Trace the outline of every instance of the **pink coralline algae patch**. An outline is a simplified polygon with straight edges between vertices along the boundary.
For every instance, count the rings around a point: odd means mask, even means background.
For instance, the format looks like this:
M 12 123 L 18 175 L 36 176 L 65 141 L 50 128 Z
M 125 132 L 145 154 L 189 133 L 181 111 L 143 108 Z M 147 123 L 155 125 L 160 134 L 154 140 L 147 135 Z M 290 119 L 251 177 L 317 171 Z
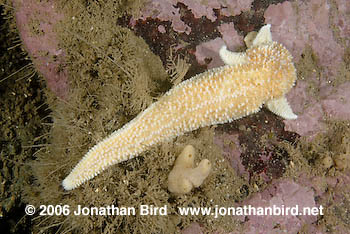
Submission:
M 203 231 L 204 227 L 203 229 L 199 224 L 195 222 L 196 223 L 191 223 L 188 227 L 181 231 L 181 234 L 201 234 L 205 233 Z
M 177 2 L 180 2 L 187 6 L 193 13 L 196 18 L 200 18 L 204 16 L 211 20 L 213 23 L 217 18 L 214 11 L 215 10 L 219 10 L 221 11 L 221 15 L 226 16 L 232 16 L 240 14 L 243 11 L 249 10 L 251 6 L 252 0 L 215 0 L 209 1 L 187 0 L 180 0 Z
M 340 120 L 349 120 L 350 116 L 350 82 L 346 82 L 331 90 L 327 95 L 321 96 L 320 101 L 308 96 L 307 91 L 307 86 L 306 82 L 299 82 L 289 96 L 291 105 L 293 106 L 297 113 L 301 113 L 296 121 L 285 121 L 285 127 L 287 131 L 294 131 L 301 135 L 312 137 L 320 131 L 325 131 L 323 122 L 326 118 Z
M 318 56 L 320 60 L 320 64 L 326 68 L 326 74 L 333 73 L 341 61 L 344 52 L 341 46 L 336 41 L 333 35 L 330 23 L 330 6 L 327 0 L 310 0 L 312 1 L 300 2 L 297 3 L 285 2 L 281 4 L 271 5 L 265 12 L 265 22 L 272 25 L 271 29 L 274 40 L 276 40 L 284 44 L 292 53 L 297 62 L 300 56 L 307 45 L 311 46 L 313 50 Z
M 164 26 L 163 25 L 159 25 L 158 27 L 158 31 L 161 33 L 166 33 L 166 30 Z
M 298 211 L 301 212 L 304 207 L 312 208 L 317 206 L 314 199 L 314 193 L 311 188 L 305 187 L 287 179 L 285 179 L 273 183 L 266 188 L 263 192 L 254 195 L 242 205 L 254 207 L 254 208 L 263 207 L 298 207 Z M 244 224 L 244 233 L 263 233 L 267 234 L 282 233 L 296 233 L 301 229 L 303 225 L 311 224 L 317 220 L 317 215 L 294 215 L 289 213 L 284 215 L 249 215 L 245 217 L 246 222 Z
M 288 120 L 284 120 L 285 126 L 285 130 L 295 132 L 302 136 L 307 136 L 312 137 L 323 129 L 324 111 L 321 104 L 317 99 L 310 97 L 307 91 L 308 89 L 308 84 L 303 81 L 298 81 L 297 84 L 287 96 L 287 100 L 288 99 L 293 109 L 298 116 L 298 119 L 292 121 Z
M 213 22 L 217 20 L 217 17 L 214 10 L 220 10 L 222 16 L 232 16 L 240 14 L 242 11 L 249 10 L 251 6 L 252 0 L 214 0 L 210 1 L 188 0 L 165 0 L 163 1 L 153 0 L 148 2 L 141 12 L 140 17 L 132 19 L 132 23 L 133 22 L 140 19 L 145 20 L 149 18 L 157 19 L 161 21 L 167 21 L 171 22 L 171 26 L 175 32 L 190 34 L 192 28 L 184 22 L 181 16 L 180 9 L 177 4 L 183 4 L 187 9 L 191 11 L 195 18 L 207 17 L 206 18 Z
M 335 17 L 334 21 L 339 30 L 340 36 L 340 37 L 344 38 L 346 37 L 350 37 L 350 19 L 349 15 L 350 7 L 350 1 L 344 0 L 336 0 L 336 5 L 338 9 L 337 15 L 336 13 L 334 16 Z M 349 41 L 347 41 L 348 44 L 346 45 L 349 45 Z
M 297 179 L 297 183 L 303 186 L 305 186 L 311 189 L 315 192 L 315 197 L 317 197 L 316 206 L 318 207 L 323 204 L 325 216 L 329 216 L 331 212 L 337 218 L 341 219 L 343 221 L 338 222 L 337 221 L 333 228 L 329 225 L 315 225 L 314 227 L 310 226 L 308 233 L 349 233 L 348 222 L 346 217 L 350 206 L 348 196 L 350 181 L 350 171 L 346 169 L 342 174 L 338 174 L 336 177 L 332 176 L 319 176 L 311 177 L 302 173 Z M 317 230 L 314 232 L 309 232 L 313 228 Z M 326 218 L 329 220 L 329 217 Z
M 175 7 L 176 1 L 168 0 L 164 0 L 166 1 L 150 1 L 143 9 L 139 18 L 133 18 L 132 21 L 133 22 L 136 20 L 142 19 L 143 20 L 147 20 L 147 18 L 151 18 L 158 19 L 164 21 L 170 21 L 172 27 L 174 31 L 184 33 L 182 32 L 190 33 L 190 27 L 183 22 L 180 18 L 180 14 L 179 10 L 180 9 Z
M 313 53 L 316 57 L 317 69 L 306 77 L 299 77 L 296 87 L 292 89 L 288 96 L 292 107 L 299 116 L 297 120 L 285 120 L 286 130 L 296 132 L 301 135 L 306 136 L 313 136 L 325 128 L 324 119 L 334 119 L 349 120 L 350 102 L 347 101 L 350 83 L 346 83 L 339 85 L 333 85 L 334 81 L 343 75 L 339 71 L 344 64 L 344 60 L 345 52 L 349 44 L 350 26 L 349 28 L 350 19 L 349 14 L 350 2 L 345 0 L 330 1 L 328 0 L 310 0 L 312 1 L 285 2 L 281 4 L 273 5 L 269 6 L 265 13 L 265 22 L 271 24 L 273 39 L 282 43 L 290 50 L 294 57 L 296 63 L 300 60 L 306 48 L 311 48 Z
M 262 233 L 260 234 L 299 233 L 302 229 L 308 233 L 320 234 L 325 232 L 318 230 L 315 224 L 320 214 L 325 214 L 325 209 L 323 206 L 320 211 L 320 205 L 315 202 L 315 194 L 309 180 L 306 181 L 310 184 L 306 186 L 301 183 L 297 183 L 289 179 L 283 179 L 274 182 L 261 192 L 255 194 L 249 199 L 243 202 L 235 207 L 237 212 L 237 213 L 231 217 L 238 223 L 240 223 L 231 234 L 242 233 L 251 234 Z M 201 233 L 208 231 L 197 223 L 193 223 L 181 232 L 184 234 Z M 264 208 L 275 209 L 272 215 L 265 215 L 261 212 Z M 242 207 L 241 212 L 244 208 L 248 212 L 249 209 L 251 211 L 250 215 L 241 214 L 238 207 Z M 306 210 L 307 215 L 302 214 L 303 210 L 313 209 L 314 214 L 309 215 Z M 252 209 L 260 209 L 259 213 L 254 215 Z M 218 230 L 214 233 L 229 233 L 222 230 Z M 277 210 L 283 207 L 283 215 L 281 209 Z M 292 210 L 287 211 L 287 207 Z
M 199 64 L 203 65 L 207 64 L 208 69 L 224 65 L 222 61 L 219 56 L 219 51 L 222 46 L 225 45 L 231 50 L 234 51 L 239 47 L 243 46 L 243 37 L 238 34 L 234 27 L 234 23 L 226 23 L 219 26 L 218 29 L 222 36 L 206 42 L 202 43 L 196 47 L 195 55 L 197 60 Z
M 203 65 L 207 64 L 208 69 L 216 67 L 221 66 L 224 64 L 220 58 L 218 53 L 220 48 L 225 44 L 222 38 L 217 38 L 203 43 L 197 46 L 196 49 L 195 55 L 197 60 L 199 64 Z
M 22 42 L 31 58 L 35 67 L 43 76 L 46 80 L 48 86 L 58 97 L 65 98 L 68 92 L 67 72 L 63 69 L 61 67 L 64 61 L 64 51 L 59 48 L 56 34 L 54 31 L 55 24 L 63 18 L 63 15 L 58 12 L 52 1 L 41 2 L 33 0 L 26 0 L 22 1 L 16 0 L 13 2 L 15 9 L 15 14 L 17 26 Z
M 331 94 L 321 101 L 321 104 L 326 113 L 330 118 L 343 119 L 349 119 L 350 115 L 350 91 L 350 82 L 348 82 L 343 84 L 338 87 L 337 88 L 334 93 Z

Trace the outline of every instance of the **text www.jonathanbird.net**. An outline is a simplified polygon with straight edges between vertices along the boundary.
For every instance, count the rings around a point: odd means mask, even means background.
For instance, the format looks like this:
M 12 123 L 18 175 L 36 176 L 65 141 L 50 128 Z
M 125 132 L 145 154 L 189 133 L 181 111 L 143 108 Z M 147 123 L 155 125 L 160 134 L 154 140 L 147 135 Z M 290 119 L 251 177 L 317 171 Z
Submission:
M 292 206 L 283 206 L 285 205 L 277 206 L 275 205 L 267 207 L 255 207 L 250 205 L 246 205 L 237 207 L 221 207 L 216 205 L 212 207 L 178 207 L 177 210 L 179 215 L 188 216 L 213 216 L 217 218 L 221 216 L 251 216 L 249 215 L 264 216 L 278 215 L 286 216 L 291 215 L 295 216 L 300 215 L 323 215 L 323 208 L 321 205 L 318 207 L 299 207 L 298 205 Z M 166 205 L 158 207 L 153 205 L 141 205 L 137 207 L 120 207 L 112 205 L 97 207 L 91 207 L 79 205 L 73 208 L 68 205 L 39 205 L 38 215 L 45 216 L 61 215 L 66 216 L 72 214 L 78 216 L 86 216 L 90 215 L 95 216 L 123 216 L 146 215 L 159 215 L 161 216 L 168 215 L 168 209 Z M 32 205 L 27 205 L 25 209 L 26 215 L 34 215 L 36 212 L 36 208 Z

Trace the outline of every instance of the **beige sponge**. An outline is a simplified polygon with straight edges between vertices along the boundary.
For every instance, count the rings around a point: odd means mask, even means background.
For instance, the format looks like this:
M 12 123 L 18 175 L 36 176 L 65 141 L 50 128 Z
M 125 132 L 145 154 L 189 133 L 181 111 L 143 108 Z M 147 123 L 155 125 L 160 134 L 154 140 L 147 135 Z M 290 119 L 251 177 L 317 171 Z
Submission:
M 193 187 L 198 187 L 202 184 L 204 180 L 209 174 L 211 169 L 211 165 L 210 161 L 206 159 L 202 160 L 196 168 L 194 168 L 195 150 L 192 145 L 187 145 L 183 150 L 176 160 L 173 168 L 169 175 L 168 180 L 168 191 L 179 194 L 184 194 L 190 192 Z

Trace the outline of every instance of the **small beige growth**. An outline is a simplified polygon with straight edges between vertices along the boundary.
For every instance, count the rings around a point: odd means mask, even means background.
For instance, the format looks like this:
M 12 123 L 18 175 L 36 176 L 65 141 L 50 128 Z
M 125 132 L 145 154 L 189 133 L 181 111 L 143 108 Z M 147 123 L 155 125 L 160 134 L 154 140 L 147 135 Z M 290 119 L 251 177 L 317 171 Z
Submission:
M 192 145 L 187 145 L 183 150 L 176 160 L 173 168 L 169 175 L 168 180 L 168 190 L 172 193 L 183 194 L 187 193 L 191 191 L 193 187 L 199 187 L 208 176 L 211 170 L 211 164 L 208 159 L 204 159 L 200 162 L 198 166 L 194 168 L 195 150 Z
M 335 156 L 333 160 L 334 160 L 334 162 L 336 169 L 341 170 L 345 170 L 349 168 L 350 168 L 350 158 L 349 154 L 339 154 Z

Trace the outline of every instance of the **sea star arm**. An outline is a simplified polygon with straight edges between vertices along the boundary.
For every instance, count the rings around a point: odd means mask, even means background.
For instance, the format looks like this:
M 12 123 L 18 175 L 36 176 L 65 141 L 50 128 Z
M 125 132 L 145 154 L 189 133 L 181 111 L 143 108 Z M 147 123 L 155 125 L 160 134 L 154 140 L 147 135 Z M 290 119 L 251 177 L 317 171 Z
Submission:
M 246 53 L 240 52 L 234 52 L 228 51 L 226 45 L 222 46 L 219 52 L 220 57 L 226 65 L 234 65 L 247 63 L 247 58 Z M 272 25 L 268 24 L 264 26 L 263 26 L 259 31 L 251 44 L 252 44 L 252 46 L 258 46 L 267 43 L 271 43 L 272 41 L 272 37 L 270 29 Z M 247 46 L 251 47 L 251 45 Z
M 226 49 L 228 48 L 224 45 L 225 46 L 222 46 L 219 52 L 220 57 L 224 63 L 228 65 L 232 65 L 243 64 L 247 62 L 247 58 L 245 53 L 239 52 L 232 52 Z
M 280 98 L 271 100 L 266 103 L 267 108 L 272 112 L 279 116 L 284 118 L 285 119 L 296 119 L 297 117 L 298 116 L 294 114 L 290 106 L 289 105 L 287 100 L 285 96 L 283 96 Z
M 252 45 L 255 46 L 261 45 L 267 43 L 271 43 L 272 41 L 272 37 L 271 32 L 270 30 L 271 26 L 269 23 L 261 28 L 253 41 Z

